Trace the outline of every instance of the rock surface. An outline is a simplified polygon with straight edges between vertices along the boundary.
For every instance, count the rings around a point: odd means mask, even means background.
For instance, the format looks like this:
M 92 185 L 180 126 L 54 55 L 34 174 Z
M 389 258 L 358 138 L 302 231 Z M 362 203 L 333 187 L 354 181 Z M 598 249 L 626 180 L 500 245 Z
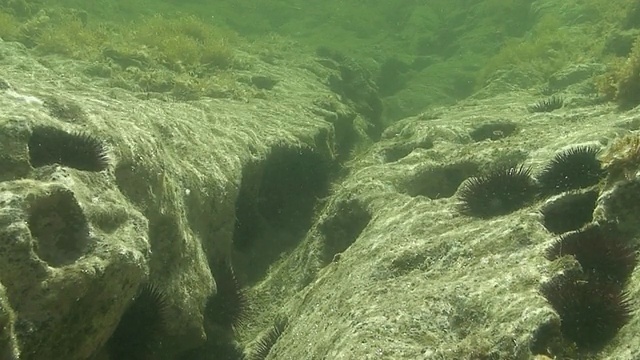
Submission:
M 618 134 L 638 129 L 640 111 L 617 114 L 610 105 L 568 106 L 550 113 L 530 114 L 526 106 L 539 99 L 527 93 L 509 93 L 465 102 L 398 121 L 383 131 L 380 140 L 356 158 L 343 163 L 356 140 L 367 138 L 367 121 L 343 95 L 341 102 L 325 81 L 337 72 L 303 56 L 276 65 L 255 61 L 251 69 L 237 75 L 246 79 L 271 78 L 270 86 L 255 90 L 250 80 L 243 83 L 247 98 L 204 100 L 182 103 L 140 98 L 126 91 L 107 87 L 81 75 L 72 65 L 36 61 L 18 44 L 0 43 L 0 79 L 9 85 L 0 93 L 0 354 L 7 359 L 109 359 L 105 345 L 141 284 L 152 283 L 166 294 L 167 320 L 157 358 L 178 359 L 182 353 L 204 346 L 207 328 L 203 322 L 205 305 L 217 288 L 210 268 L 216 261 L 232 259 L 238 278 L 246 285 L 250 308 L 237 339 L 250 355 L 259 353 L 260 341 L 273 323 L 286 318 L 269 347 L 267 359 L 530 359 L 540 325 L 557 322 L 557 315 L 539 293 L 540 284 L 561 269 L 576 266 L 571 261 L 549 262 L 543 252 L 556 239 L 539 222 L 543 199 L 513 213 L 489 219 L 475 219 L 459 214 L 456 192 L 465 179 L 499 163 L 526 163 L 536 173 L 563 147 L 586 143 L 604 147 Z M 31 167 L 28 143 L 33 129 L 39 125 L 89 133 L 107 144 L 110 166 L 105 171 L 85 171 L 59 165 Z M 602 353 L 602 359 L 631 359 L 639 357 L 636 334 L 640 320 L 635 315 Z M 503 124 L 514 130 L 475 142 L 470 134 L 484 124 Z M 627 288 L 633 300 L 640 290 L 636 270 Z M 596 217 L 611 218 L 606 201 L 602 201 Z M 617 188 L 614 183 L 605 199 L 615 199 Z M 625 207 L 618 206 L 614 217 L 622 217 Z
M 210 260 L 229 257 L 235 220 L 235 200 L 243 177 L 242 168 L 251 164 L 260 172 L 260 165 L 271 152 L 288 159 L 307 152 L 319 161 L 332 160 L 333 135 L 330 125 L 318 113 L 329 113 L 313 103 L 333 97 L 316 76 L 297 64 L 290 68 L 270 66 L 253 70 L 279 78 L 278 86 L 268 94 L 269 99 L 215 100 L 186 103 L 174 103 L 155 100 L 143 101 L 124 91 L 97 86 L 68 64 L 47 67 L 28 54 L 18 43 L 0 43 L 0 76 L 8 85 L 0 94 L 0 132 L 2 139 L 0 161 L 0 220 L 0 279 L 6 290 L 2 295 L 3 313 L 3 347 L 14 347 L 12 325 L 18 337 L 21 359 L 87 359 L 97 353 L 110 336 L 124 310 L 142 283 L 155 283 L 168 297 L 168 317 L 165 343 L 173 355 L 201 343 L 205 337 L 202 320 L 206 299 L 214 292 L 215 286 L 208 264 Z M 32 129 L 39 126 L 53 126 L 69 132 L 88 133 L 105 142 L 110 160 L 110 168 L 100 172 L 82 171 L 58 164 L 31 168 L 28 144 Z M 74 111 L 51 111 L 52 98 L 55 104 L 73 104 Z M 87 230 L 80 235 L 74 230 L 79 224 Z M 14 322 L 11 310 L 18 315 Z

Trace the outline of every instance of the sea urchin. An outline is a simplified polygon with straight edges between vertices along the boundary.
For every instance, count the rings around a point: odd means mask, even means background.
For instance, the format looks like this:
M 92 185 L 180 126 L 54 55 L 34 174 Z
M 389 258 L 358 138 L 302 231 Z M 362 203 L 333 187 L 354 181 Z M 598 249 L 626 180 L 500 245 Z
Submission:
M 28 142 L 28 146 L 31 165 L 35 167 L 57 164 L 81 170 L 90 171 L 101 171 L 107 168 L 109 161 L 105 145 L 97 138 L 92 135 L 82 132 L 75 132 L 69 133 L 57 128 L 50 126 L 39 126 L 34 128 Z
M 111 359 L 128 359 L 135 360 L 149 359 L 155 353 L 159 346 L 158 337 L 162 331 L 166 323 L 167 300 L 164 292 L 155 286 L 146 284 L 148 285 L 143 285 L 133 301 L 123 314 L 117 327 L 107 343 L 107 348 Z
M 600 281 L 608 281 L 622 285 L 629 278 L 637 263 L 637 258 L 634 249 L 628 244 L 628 240 L 617 228 L 615 223 L 608 222 L 601 224 L 591 224 L 578 231 L 565 234 L 555 241 L 551 247 L 547 249 L 546 256 L 548 260 L 554 260 L 565 255 L 573 255 L 579 263 L 584 271 L 590 278 L 594 278 Z
M 546 112 L 550 112 L 560 108 L 563 106 L 564 102 L 563 98 L 559 96 L 554 95 L 546 99 L 541 100 L 530 106 L 529 106 L 528 110 L 533 113 Z
M 485 175 L 470 178 L 464 183 L 459 191 L 459 197 L 462 202 L 461 207 L 461 211 L 467 215 L 485 218 L 506 214 L 519 209 L 534 198 L 536 194 L 536 188 L 533 180 L 530 174 L 530 168 L 520 165 L 515 167 L 503 167 L 492 171 Z
M 599 150 L 596 146 L 586 146 L 578 146 L 570 148 L 556 155 L 553 160 L 549 163 L 539 175 L 538 180 L 543 192 L 550 194 L 558 193 L 573 189 L 583 188 L 597 184 L 605 174 L 597 157 Z
M 559 275 L 543 285 L 540 291 L 558 314 L 561 321 L 561 331 L 565 338 L 575 343 L 580 350 L 597 351 L 615 336 L 619 329 L 629 321 L 632 313 L 631 306 L 627 293 L 623 292 L 620 287 L 612 283 L 595 281 L 586 281 L 575 275 Z
M 237 328 L 242 326 L 247 317 L 248 299 L 236 277 L 231 265 L 225 261 L 221 261 L 212 269 L 217 289 L 217 293 L 208 299 L 205 311 L 205 316 L 213 322 L 225 328 Z

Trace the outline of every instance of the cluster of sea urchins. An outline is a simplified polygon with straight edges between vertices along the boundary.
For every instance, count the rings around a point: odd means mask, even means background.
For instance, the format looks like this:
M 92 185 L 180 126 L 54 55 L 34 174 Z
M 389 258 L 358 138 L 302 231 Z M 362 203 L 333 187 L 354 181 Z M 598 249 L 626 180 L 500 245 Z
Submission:
M 631 305 L 627 294 L 624 290 L 626 283 L 637 263 L 636 251 L 631 247 L 629 237 L 619 230 L 615 222 L 592 223 L 592 213 L 597 197 L 597 191 L 568 193 L 553 206 L 546 206 L 542 211 L 544 226 L 552 232 L 557 233 L 567 230 L 546 250 L 546 258 L 551 261 L 570 255 L 580 264 L 581 271 L 567 271 L 554 277 L 541 286 L 541 292 L 560 317 L 560 332 L 565 340 L 575 344 L 578 350 L 591 351 L 598 351 L 617 334 L 620 328 L 628 322 L 631 316 Z M 606 174 L 597 158 L 598 149 L 590 146 L 580 146 L 565 151 L 557 155 L 538 177 L 542 195 L 550 195 L 587 187 L 597 184 Z M 564 218 L 568 216 L 568 221 L 561 225 L 548 217 L 554 216 Z
M 631 316 L 631 308 L 628 296 L 624 289 L 626 283 L 637 263 L 636 251 L 631 247 L 627 236 L 619 231 L 616 222 L 590 224 L 579 230 L 563 234 L 547 249 L 546 258 L 552 261 L 565 256 L 572 256 L 580 264 L 581 272 L 571 271 L 556 276 L 541 286 L 541 292 L 560 317 L 561 332 L 564 338 L 574 343 L 579 350 L 597 351 L 613 338 L 620 328 L 627 323 Z
M 537 181 L 532 178 L 530 168 L 521 164 L 509 167 L 498 167 L 483 175 L 472 177 L 463 184 L 459 192 L 461 203 L 461 211 L 466 215 L 483 218 L 487 218 L 506 214 L 514 211 L 524 206 L 540 195 L 551 195 L 569 190 L 582 188 L 597 184 L 603 176 L 601 165 L 597 157 L 598 149 L 593 146 L 576 146 L 560 153 L 545 167 L 537 177 Z
M 567 200 L 542 209 L 543 223 L 549 231 L 563 235 L 547 250 L 546 258 L 553 261 L 564 256 L 573 256 L 583 271 L 568 271 L 551 279 L 541 287 L 541 292 L 560 317 L 560 332 L 563 339 L 572 343 L 580 350 L 596 351 L 606 344 L 631 317 L 631 307 L 624 287 L 637 262 L 636 254 L 627 237 L 619 231 L 615 223 L 592 224 L 592 212 L 597 196 L 597 190 L 577 191 L 595 185 L 606 175 L 597 157 L 599 150 L 596 146 L 577 146 L 558 153 L 534 180 L 529 168 L 519 165 L 514 167 L 498 168 L 484 175 L 470 178 L 462 186 L 459 195 L 462 202 L 461 211 L 470 216 L 485 218 L 506 214 L 521 208 L 537 197 L 563 193 Z M 561 221 L 547 217 L 561 217 L 576 210 L 579 214 L 566 221 Z M 590 210 L 581 211 L 583 206 Z

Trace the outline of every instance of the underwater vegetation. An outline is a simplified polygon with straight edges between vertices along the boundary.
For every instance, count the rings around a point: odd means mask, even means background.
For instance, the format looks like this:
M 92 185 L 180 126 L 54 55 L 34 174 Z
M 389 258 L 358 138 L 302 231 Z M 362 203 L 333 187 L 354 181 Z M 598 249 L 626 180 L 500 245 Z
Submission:
M 233 58 L 233 53 L 229 43 L 230 39 L 230 32 L 224 32 L 212 25 L 205 23 L 197 17 L 192 15 L 170 18 L 158 15 L 145 19 L 137 25 L 134 34 L 126 38 L 134 43 L 147 47 L 150 51 L 150 56 L 169 68 L 178 69 L 182 67 L 193 69 L 197 67 L 218 68 L 222 69 L 231 65 Z M 131 49 L 131 47 L 121 42 L 120 46 Z
M 20 42 L 40 55 L 60 55 L 70 58 L 90 62 L 85 72 L 89 75 L 111 79 L 111 85 L 139 91 L 165 93 L 170 93 L 177 99 L 184 100 L 214 95 L 218 97 L 224 94 L 220 87 L 229 86 L 231 82 L 213 76 L 232 67 L 236 62 L 232 43 L 237 40 L 235 34 L 193 15 L 184 15 L 168 17 L 157 15 L 144 17 L 121 24 L 102 22 L 91 17 L 85 11 L 52 9 L 44 10 L 37 16 L 20 19 L 0 9 L 0 36 L 5 40 Z
M 625 59 L 618 58 L 611 61 L 609 72 L 600 77 L 597 81 L 598 88 L 601 94 L 607 99 L 616 101 L 620 108 L 624 110 L 632 108 L 640 104 L 640 36 L 638 36 L 633 43 L 630 53 Z
M 612 182 L 631 179 L 635 176 L 636 171 L 640 168 L 640 135 L 636 133 L 632 133 L 616 139 L 602 156 L 603 165 L 608 170 L 608 177 L 607 181 Z
M 487 60 L 479 72 L 477 84 L 483 86 L 488 83 L 495 74 L 501 70 L 516 69 L 545 78 L 577 58 L 588 52 L 585 45 L 589 43 L 587 37 L 579 40 L 575 37 L 585 36 L 587 34 L 575 34 L 565 28 L 562 20 L 557 14 L 549 13 L 536 20 L 527 37 L 512 37 L 505 39 L 498 52 Z
M 100 23 L 94 24 L 73 12 L 69 14 L 53 13 L 48 21 L 29 22 L 19 29 L 21 33 L 19 39 L 28 44 L 32 44 L 38 52 L 61 54 L 80 59 L 98 59 L 102 56 L 108 56 L 109 51 L 116 51 L 120 54 L 130 54 L 129 65 L 152 66 L 154 62 L 174 70 L 187 68 L 193 70 L 198 67 L 217 68 L 225 68 L 231 65 L 233 58 L 232 48 L 229 43 L 233 38 L 231 32 L 222 30 L 211 24 L 205 23 L 194 15 L 185 15 L 173 18 L 156 15 L 127 24 L 118 29 Z
M 0 38 L 7 40 L 15 39 L 19 32 L 19 28 L 20 24 L 14 17 L 9 14 L 0 11 Z

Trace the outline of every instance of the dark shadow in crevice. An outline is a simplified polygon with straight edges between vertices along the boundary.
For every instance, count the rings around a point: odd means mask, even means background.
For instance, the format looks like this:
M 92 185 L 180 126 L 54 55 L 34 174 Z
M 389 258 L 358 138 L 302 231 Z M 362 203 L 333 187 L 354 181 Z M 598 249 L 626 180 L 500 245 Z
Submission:
M 90 242 L 89 227 L 87 220 L 73 193 L 69 190 L 59 189 L 44 197 L 34 199 L 29 209 L 29 216 L 28 225 L 32 236 L 35 240 L 36 246 L 35 251 L 39 258 L 46 262 L 51 266 L 56 267 L 66 265 L 74 262 L 82 256 L 86 251 Z
M 334 204 L 332 213 L 319 224 L 318 229 L 323 236 L 322 264 L 326 265 L 333 261 L 335 257 L 349 248 L 356 240 L 369 223 L 371 219 L 371 215 L 362 203 L 356 200 L 341 201 L 335 205 Z
M 262 276 L 270 264 L 279 258 L 282 252 L 290 249 L 301 240 L 311 225 L 317 201 L 327 194 L 331 169 L 329 161 L 310 148 L 296 148 L 283 146 L 274 148 L 264 161 L 246 165 L 243 171 L 242 181 L 236 204 L 236 220 L 233 239 L 234 249 L 242 253 L 247 265 L 245 273 L 249 282 Z
M 151 253 L 150 264 L 150 276 L 152 280 L 158 278 L 169 278 L 178 268 L 186 241 L 182 232 L 183 227 L 178 216 L 174 214 L 168 213 L 164 214 L 156 211 L 151 211 L 147 216 L 149 223 L 149 227 L 148 234 Z
M 315 53 L 325 61 L 321 63 L 330 64 L 337 72 L 329 76 L 327 80 L 327 84 L 331 90 L 340 96 L 342 101 L 347 104 L 361 114 L 366 121 L 368 126 L 365 131 L 370 138 L 375 141 L 379 140 L 384 127 L 382 116 L 383 110 L 383 103 L 379 95 L 377 86 L 369 71 L 352 59 L 336 50 L 325 47 L 319 47 Z

